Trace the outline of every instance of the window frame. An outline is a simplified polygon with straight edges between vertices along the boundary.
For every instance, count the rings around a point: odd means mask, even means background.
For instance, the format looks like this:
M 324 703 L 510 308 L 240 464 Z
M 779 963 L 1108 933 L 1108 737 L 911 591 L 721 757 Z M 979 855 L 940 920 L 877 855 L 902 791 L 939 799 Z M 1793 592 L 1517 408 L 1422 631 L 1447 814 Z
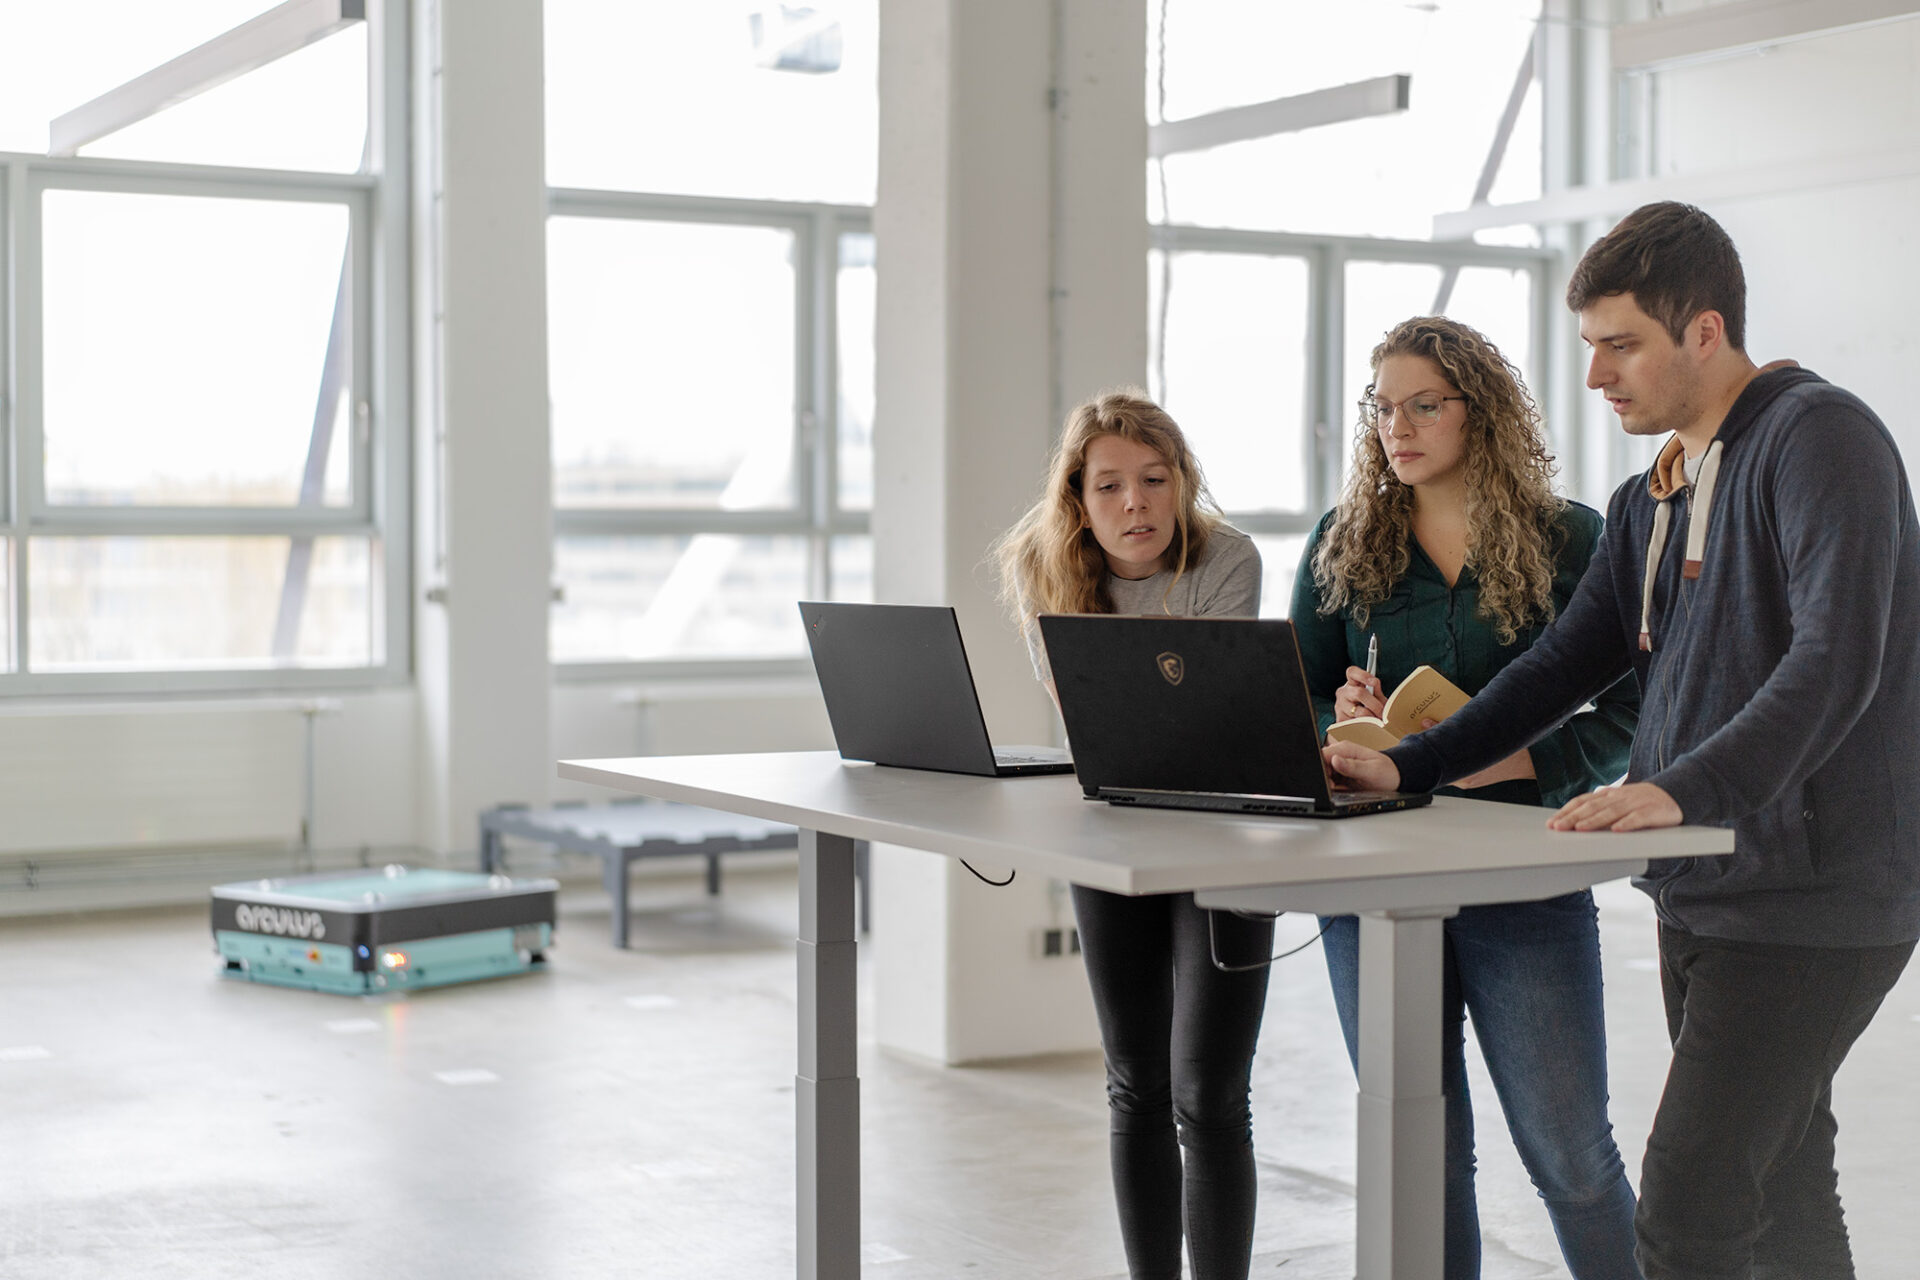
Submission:
M 347 211 L 347 255 L 352 338 L 346 395 L 351 405 L 371 408 L 368 372 L 372 364 L 370 239 L 372 179 L 359 175 L 351 185 L 212 175 L 196 179 L 178 173 L 138 174 L 91 167 L 83 171 L 63 170 L 72 160 L 26 166 L 28 193 L 27 220 L 21 231 L 20 314 L 41 315 L 44 218 L 40 200 L 48 190 L 328 205 Z M 47 500 L 43 489 L 44 369 L 39 325 L 21 328 L 22 361 L 35 372 L 34 395 L 21 412 L 20 455 L 22 459 L 19 494 L 29 520 L 40 533 L 118 533 L 124 530 L 209 534 L 303 531 L 362 534 L 372 529 L 367 439 L 349 440 L 349 501 L 344 507 L 55 504 Z
M 368 167 L 361 173 L 332 173 L 89 157 L 59 157 L 0 151 L 0 406 L 0 524 L 9 559 L 10 654 L 0 677 L 0 698 L 365 689 L 403 685 L 411 678 L 410 395 L 408 19 L 405 5 L 387 4 L 368 15 Z M 38 319 L 43 293 L 43 194 L 50 189 L 332 204 L 348 211 L 347 274 L 352 333 L 346 385 L 350 502 L 334 507 L 96 506 L 47 503 L 44 492 L 43 354 Z M 365 665 L 318 667 L 274 666 L 146 667 L 121 671 L 37 672 L 27 669 L 32 628 L 30 538 L 55 536 L 248 536 L 367 537 L 373 559 L 368 607 L 375 654 Z
M 1344 405 L 1346 265 L 1354 261 L 1447 267 L 1525 268 L 1531 272 L 1530 328 L 1537 384 L 1552 386 L 1555 357 L 1550 348 L 1551 290 L 1561 256 L 1555 249 L 1366 237 L 1351 237 L 1150 223 L 1150 252 L 1298 258 L 1308 267 L 1308 336 L 1302 464 L 1309 474 L 1305 511 L 1225 511 L 1228 521 L 1249 535 L 1280 536 L 1309 533 L 1324 512 L 1338 501 L 1344 479 L 1343 437 L 1351 425 Z
M 841 238 L 850 234 L 872 235 L 872 212 L 869 206 L 549 187 L 547 216 L 693 225 L 763 227 L 787 231 L 794 236 L 794 409 L 790 435 L 796 480 L 794 501 L 785 507 L 746 511 L 729 511 L 650 507 L 610 508 L 554 507 L 554 538 L 586 536 L 734 534 L 795 536 L 806 539 L 808 594 L 817 597 L 831 596 L 831 546 L 836 537 L 871 536 L 870 510 L 842 508 L 839 501 L 839 371 L 838 288 Z M 810 661 L 803 653 L 790 656 L 550 661 L 556 683 L 810 676 Z

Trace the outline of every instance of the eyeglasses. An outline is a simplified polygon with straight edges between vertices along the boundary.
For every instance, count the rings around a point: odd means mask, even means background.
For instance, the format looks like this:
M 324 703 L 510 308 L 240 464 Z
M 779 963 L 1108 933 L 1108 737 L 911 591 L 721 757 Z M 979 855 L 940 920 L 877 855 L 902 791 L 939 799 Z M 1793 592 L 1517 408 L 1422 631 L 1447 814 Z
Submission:
M 1434 392 L 1420 392 L 1397 403 L 1376 398 L 1369 389 L 1367 396 L 1359 402 L 1361 418 L 1369 429 L 1377 429 L 1392 422 L 1397 412 L 1404 411 L 1407 421 L 1412 425 L 1420 427 L 1433 425 L 1440 417 L 1447 401 L 1466 401 L 1466 397 L 1458 395 L 1449 396 Z

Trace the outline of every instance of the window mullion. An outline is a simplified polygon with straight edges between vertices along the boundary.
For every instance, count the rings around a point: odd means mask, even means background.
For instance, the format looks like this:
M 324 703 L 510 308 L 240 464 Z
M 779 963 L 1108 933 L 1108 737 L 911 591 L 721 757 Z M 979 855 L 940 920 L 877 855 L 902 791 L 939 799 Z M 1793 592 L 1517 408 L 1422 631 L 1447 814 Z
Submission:
M 44 508 L 43 443 L 43 416 L 42 269 L 43 247 L 41 212 L 42 184 L 30 175 L 13 201 L 17 229 L 16 310 L 17 331 L 15 335 L 17 387 L 15 463 L 16 525 L 30 526 Z
M 368 171 L 374 182 L 363 256 L 365 323 L 360 331 L 361 387 L 371 413 L 354 426 L 367 434 L 364 498 L 369 516 L 381 530 L 382 599 L 373 600 L 375 635 L 380 663 L 390 673 L 404 674 L 411 670 L 412 593 L 415 558 L 410 534 L 412 437 L 410 432 L 412 373 L 411 139 L 414 122 L 410 105 L 413 77 L 410 23 L 414 6 L 405 0 L 376 0 L 368 27 Z
M 13 302 L 14 404 L 11 473 L 12 486 L 9 507 L 13 532 L 13 559 L 15 672 L 29 672 L 33 621 L 28 605 L 33 567 L 27 534 L 43 504 L 42 443 L 42 395 L 43 377 L 41 327 L 42 248 L 39 185 L 23 163 L 12 166 L 8 190 L 13 247 Z
M 1339 403 L 1344 376 L 1345 274 L 1347 256 L 1341 245 L 1329 243 L 1311 257 L 1309 293 L 1313 313 L 1310 328 L 1312 348 L 1309 360 L 1311 443 L 1307 464 L 1310 468 L 1310 511 L 1324 511 L 1336 501 L 1340 488 L 1343 417 Z
M 820 598 L 833 599 L 831 542 L 833 523 L 839 504 L 837 312 L 839 241 L 839 221 L 826 211 L 816 210 L 810 223 L 813 264 L 811 287 L 811 345 L 815 460 L 813 484 L 814 502 L 811 512 L 813 531 L 814 588 Z
M 308 510 L 284 508 L 156 507 L 82 507 L 65 505 L 46 508 L 29 524 L 33 535 L 83 537 L 263 536 L 313 537 L 318 536 L 366 536 L 378 533 L 375 523 L 347 509 Z
M 350 505 L 363 519 L 374 520 L 372 491 L 373 347 L 374 316 L 372 266 L 373 219 L 367 198 L 353 200 L 349 215 L 349 260 L 351 273 L 348 300 L 352 331 L 345 393 L 348 397 L 343 427 L 348 433 L 345 451 L 348 467 Z
M 19 369 L 12 340 L 19 327 L 16 313 L 19 243 L 25 207 L 26 171 L 23 163 L 15 161 L 0 165 L 0 515 L 8 526 L 18 526 L 20 510 L 15 488 L 18 423 Z
M 27 565 L 25 538 L 26 522 L 21 492 L 22 380 L 25 375 L 19 345 L 23 314 L 22 271 L 29 252 L 26 236 L 28 201 L 28 176 L 24 162 L 16 160 L 6 164 L 4 183 L 5 206 L 0 209 L 0 284 L 0 406 L 5 410 L 0 422 L 5 434 L 0 443 L 0 500 L 4 505 L 9 557 L 5 565 L 10 596 L 0 604 L 8 613 L 11 653 L 0 654 L 0 668 L 11 673 L 25 670 L 28 619 L 26 609 Z
M 820 472 L 823 463 L 821 437 L 825 420 L 819 401 L 817 293 L 820 279 L 818 246 L 819 218 L 810 216 L 797 221 L 792 228 L 794 236 L 794 392 L 792 450 L 795 504 L 808 532 L 808 589 L 817 590 L 822 579 L 819 559 L 813 545 L 823 512 Z
M 556 536 L 692 536 L 705 533 L 745 536 L 811 536 L 816 528 L 804 515 L 794 510 L 724 511 L 709 508 L 674 509 L 637 507 L 630 509 L 556 509 L 553 516 Z

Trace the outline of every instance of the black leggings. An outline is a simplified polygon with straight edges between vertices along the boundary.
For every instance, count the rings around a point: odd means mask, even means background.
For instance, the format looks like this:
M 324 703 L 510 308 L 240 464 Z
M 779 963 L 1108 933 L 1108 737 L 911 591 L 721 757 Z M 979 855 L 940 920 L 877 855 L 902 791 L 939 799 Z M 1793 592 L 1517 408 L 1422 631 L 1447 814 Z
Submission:
M 1133 1280 L 1179 1280 L 1183 1229 L 1190 1253 L 1193 1280 L 1245 1280 L 1250 1266 L 1256 1193 L 1249 1095 L 1251 1066 L 1264 1006 L 1269 971 L 1263 966 L 1244 973 L 1221 973 L 1209 959 L 1212 946 L 1225 964 L 1255 964 L 1271 954 L 1273 924 L 1197 908 L 1191 894 L 1131 897 L 1075 886 L 1073 900 L 1105 1054 L 1111 1125 L 1111 1162 L 1123 1242 Z

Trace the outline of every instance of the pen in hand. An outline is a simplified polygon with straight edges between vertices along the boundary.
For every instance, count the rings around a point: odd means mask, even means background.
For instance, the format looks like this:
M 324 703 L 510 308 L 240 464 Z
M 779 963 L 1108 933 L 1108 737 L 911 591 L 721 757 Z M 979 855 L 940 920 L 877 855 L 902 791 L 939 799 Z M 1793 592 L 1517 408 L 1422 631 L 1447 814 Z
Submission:
M 1369 637 L 1365 669 L 1368 676 L 1373 677 L 1377 672 L 1378 646 L 1378 638 L 1377 633 L 1372 633 Z M 1368 695 L 1377 695 L 1377 686 L 1373 680 L 1369 679 L 1367 686 Z

